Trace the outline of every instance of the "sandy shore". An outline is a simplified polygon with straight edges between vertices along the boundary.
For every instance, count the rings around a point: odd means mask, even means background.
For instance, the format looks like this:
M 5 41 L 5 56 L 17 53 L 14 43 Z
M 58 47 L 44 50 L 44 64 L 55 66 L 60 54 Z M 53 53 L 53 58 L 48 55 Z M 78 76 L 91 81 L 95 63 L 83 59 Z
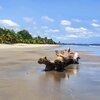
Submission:
M 33 48 L 38 47 L 58 47 L 58 45 L 52 44 L 25 44 L 20 43 L 16 44 L 0 44 L 0 49 L 13 48 L 32 48 L 35 47 Z M 59 46 L 60 46 L 60 45 L 59 44 Z
M 44 67 L 43 67 L 37 63 L 37 60 L 41 57 L 46 56 L 50 59 L 54 58 L 54 52 L 51 52 L 47 51 L 51 48 L 58 47 L 57 45 L 33 45 L 21 44 L 17 44 L 15 45 L 0 45 L 0 100 L 40 100 L 41 97 L 41 100 L 48 100 L 46 99 L 50 97 L 45 97 L 44 98 L 45 93 L 42 92 L 44 87 L 45 83 L 44 79 L 40 79 L 42 78 L 40 74 L 41 74 Z M 49 94 L 47 95 L 49 96 Z M 48 89 L 47 90 L 48 92 Z
M 54 71 L 46 72 L 43 71 L 44 67 L 44 65 L 38 65 L 37 60 L 41 57 L 46 56 L 51 60 L 55 60 L 56 56 L 54 51 L 50 50 L 52 48 L 57 48 L 60 46 L 54 45 L 35 45 L 17 44 L 15 45 L 0 45 L 0 100 L 90 100 L 88 99 L 95 100 L 99 100 L 100 96 L 99 95 L 100 89 L 99 84 L 100 80 L 98 80 L 100 75 L 99 71 L 100 69 L 100 64 L 98 64 L 100 61 L 100 57 L 98 56 L 88 55 L 88 52 L 84 51 L 85 52 L 80 52 L 81 59 L 79 65 L 72 65 L 68 66 L 71 67 L 63 72 L 58 72 Z M 95 70 L 97 69 L 94 70 L 94 65 L 95 67 L 99 69 Z M 97 64 L 92 64 L 90 63 L 94 62 Z M 93 74 L 96 73 L 96 75 Z

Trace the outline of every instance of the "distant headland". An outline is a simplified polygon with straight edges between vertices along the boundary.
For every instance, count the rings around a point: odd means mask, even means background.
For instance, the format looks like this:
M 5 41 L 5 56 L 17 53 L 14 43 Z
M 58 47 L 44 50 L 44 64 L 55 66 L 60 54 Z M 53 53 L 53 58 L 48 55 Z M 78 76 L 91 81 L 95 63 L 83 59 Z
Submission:
M 73 45 L 86 46 L 100 46 L 100 44 L 98 43 L 89 43 L 91 44 L 85 43 L 58 43 L 61 45 Z

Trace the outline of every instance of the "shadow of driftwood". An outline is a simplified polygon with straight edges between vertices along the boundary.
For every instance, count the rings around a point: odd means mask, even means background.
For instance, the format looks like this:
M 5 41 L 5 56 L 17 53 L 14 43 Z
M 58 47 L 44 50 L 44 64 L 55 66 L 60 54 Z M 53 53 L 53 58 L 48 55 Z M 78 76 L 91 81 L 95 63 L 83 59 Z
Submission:
M 72 65 L 68 65 L 68 66 L 64 68 L 66 69 L 62 72 L 53 71 L 45 72 L 45 77 L 49 78 L 48 77 L 50 78 L 51 76 L 55 81 L 59 82 L 63 79 L 67 78 L 68 79 L 72 76 L 74 76 L 78 74 L 79 70 L 79 65 L 75 64 L 70 64 Z

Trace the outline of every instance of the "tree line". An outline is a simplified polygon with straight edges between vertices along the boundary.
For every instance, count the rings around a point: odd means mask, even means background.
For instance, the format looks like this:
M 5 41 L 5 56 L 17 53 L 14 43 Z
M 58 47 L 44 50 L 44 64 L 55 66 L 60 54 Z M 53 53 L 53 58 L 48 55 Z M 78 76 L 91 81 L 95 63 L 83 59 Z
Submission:
M 29 43 L 36 44 L 56 44 L 56 42 L 51 39 L 49 39 L 46 37 L 43 38 L 39 36 L 37 37 L 32 37 L 32 35 L 26 30 L 22 30 L 18 32 L 16 32 L 13 30 L 8 29 L 4 28 L 0 28 L 0 43 L 12 44 L 15 43 L 27 43 L 31 44 Z

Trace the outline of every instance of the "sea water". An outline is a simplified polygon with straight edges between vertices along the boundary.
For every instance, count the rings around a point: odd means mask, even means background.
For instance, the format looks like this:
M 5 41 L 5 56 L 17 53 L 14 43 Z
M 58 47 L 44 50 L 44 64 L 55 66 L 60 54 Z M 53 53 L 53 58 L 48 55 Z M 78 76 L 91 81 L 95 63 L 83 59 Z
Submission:
M 74 98 L 71 100 L 100 100 L 100 64 L 99 60 L 98 62 L 91 62 L 87 60 L 85 63 L 83 58 L 83 62 L 82 60 L 79 65 L 71 65 L 66 69 L 64 73 L 65 73 L 65 77 L 62 78 L 60 83 L 61 83 L 62 88 L 61 86 L 61 88 L 64 94 L 67 92 L 65 91 L 70 91 L 70 95 Z M 100 57 L 100 47 L 98 46 L 87 46 L 71 45 L 63 45 L 62 47 L 53 49 L 54 50 L 63 50 L 69 47 L 71 50 L 72 51 L 87 51 L 92 52 L 88 55 L 96 56 Z

